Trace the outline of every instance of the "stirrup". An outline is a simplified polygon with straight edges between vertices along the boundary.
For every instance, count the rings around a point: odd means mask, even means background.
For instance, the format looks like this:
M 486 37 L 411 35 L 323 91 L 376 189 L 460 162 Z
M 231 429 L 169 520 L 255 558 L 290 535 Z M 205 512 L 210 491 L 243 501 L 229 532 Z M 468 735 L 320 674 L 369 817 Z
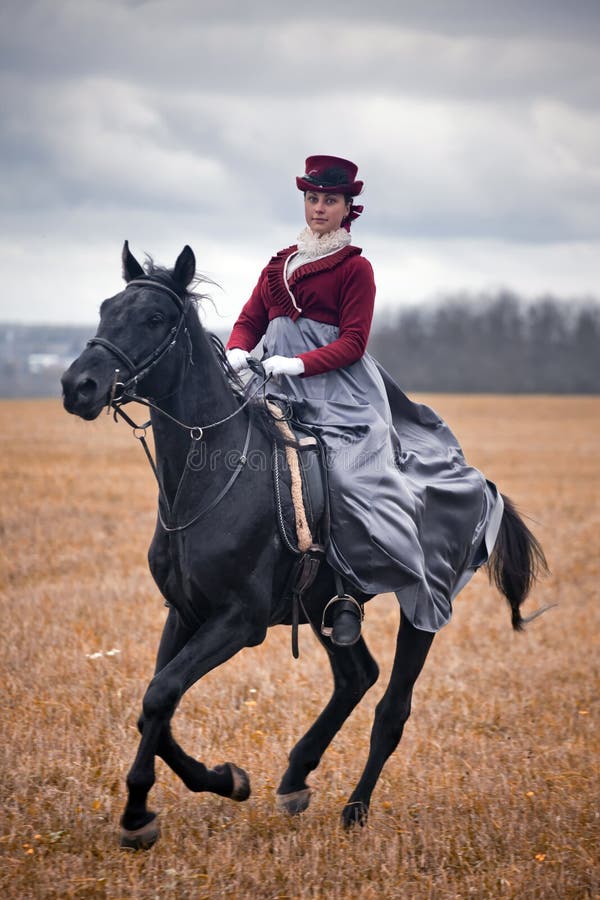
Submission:
M 354 605 L 356 608 L 359 620 L 361 625 L 364 620 L 364 607 L 353 597 L 346 593 L 339 593 L 330 599 L 324 608 L 320 630 L 321 634 L 326 637 L 331 637 L 333 630 L 333 622 L 330 626 L 326 624 L 326 614 L 329 609 L 339 601 L 347 601 Z

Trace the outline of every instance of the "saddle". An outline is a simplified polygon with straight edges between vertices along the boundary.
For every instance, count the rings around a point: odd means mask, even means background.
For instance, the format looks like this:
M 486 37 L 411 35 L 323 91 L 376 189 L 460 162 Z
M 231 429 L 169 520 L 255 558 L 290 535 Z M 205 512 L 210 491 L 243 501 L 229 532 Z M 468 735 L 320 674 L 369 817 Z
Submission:
M 325 450 L 319 437 L 312 429 L 292 417 L 289 407 L 285 408 L 271 400 L 267 400 L 267 406 L 284 440 L 284 446 L 276 445 L 274 449 L 273 467 L 274 487 L 280 533 L 285 545 L 294 554 L 305 553 L 316 547 L 325 549 L 329 536 L 329 512 L 327 474 L 325 462 Z M 281 477 L 284 471 L 289 471 L 289 482 Z
M 281 537 L 287 549 L 297 557 L 286 586 L 285 595 L 292 595 L 292 652 L 295 659 L 299 657 L 298 642 L 299 610 L 304 594 L 313 584 L 324 556 L 329 538 L 330 524 L 329 498 L 325 449 L 318 435 L 308 426 L 293 418 L 292 408 L 267 400 L 267 407 L 284 439 L 283 447 L 276 442 L 273 452 L 273 480 L 278 524 Z M 333 629 L 326 621 L 328 610 L 339 601 L 354 606 L 358 608 L 361 622 L 363 617 L 362 605 L 344 591 L 342 578 L 335 572 L 337 594 L 324 607 L 320 633 L 331 637 Z M 289 473 L 289 481 L 281 476 L 286 469 Z
M 325 450 L 318 436 L 309 427 L 294 419 L 290 405 L 266 400 L 267 407 L 283 439 L 283 445 L 276 441 L 273 450 L 273 483 L 277 518 L 280 535 L 285 546 L 296 558 L 283 594 L 292 598 L 292 653 L 295 659 L 299 656 L 298 640 L 299 610 L 303 595 L 313 584 L 324 556 L 329 536 L 329 510 Z M 284 472 L 289 473 L 289 479 L 284 476 Z

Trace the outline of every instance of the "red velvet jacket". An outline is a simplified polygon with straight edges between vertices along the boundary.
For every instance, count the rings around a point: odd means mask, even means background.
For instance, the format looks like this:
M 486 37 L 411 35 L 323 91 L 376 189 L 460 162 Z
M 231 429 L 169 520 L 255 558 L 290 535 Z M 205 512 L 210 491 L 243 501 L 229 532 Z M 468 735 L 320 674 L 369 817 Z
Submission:
M 305 365 L 304 376 L 314 375 L 352 364 L 364 354 L 371 326 L 375 294 L 375 286 L 372 268 L 369 262 L 361 256 L 361 248 L 348 245 L 333 254 L 303 265 L 292 273 L 288 283 L 294 299 L 290 295 L 283 277 L 285 260 L 298 249 L 293 245 L 274 256 L 262 272 L 251 296 L 244 306 L 233 328 L 227 347 L 251 351 L 264 335 L 269 321 L 279 316 L 288 316 L 295 321 L 301 316 L 340 327 L 339 337 L 330 344 L 298 355 Z

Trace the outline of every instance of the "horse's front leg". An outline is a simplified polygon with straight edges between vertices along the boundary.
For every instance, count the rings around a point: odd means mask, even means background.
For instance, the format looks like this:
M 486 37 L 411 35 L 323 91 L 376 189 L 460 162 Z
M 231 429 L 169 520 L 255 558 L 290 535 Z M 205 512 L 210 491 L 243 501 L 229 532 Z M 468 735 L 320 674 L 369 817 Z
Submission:
M 354 824 L 366 824 L 371 795 L 386 761 L 396 748 L 401 738 L 405 724 L 410 714 L 413 688 L 421 671 L 435 634 L 415 629 L 402 615 L 392 671 L 388 686 L 377 707 L 371 735 L 369 756 L 363 774 L 342 813 L 342 824 L 347 828 Z
M 155 757 L 159 751 L 174 758 L 169 760 L 177 768 L 176 748 L 180 750 L 169 735 L 170 721 L 183 694 L 201 677 L 230 658 L 245 646 L 257 642 L 251 627 L 245 620 L 240 606 L 235 609 L 210 619 L 194 632 L 172 659 L 156 672 L 146 691 L 143 702 L 142 733 L 136 758 L 127 777 L 128 799 L 121 822 L 122 826 L 121 846 L 134 849 L 150 847 L 159 836 L 156 814 L 147 809 L 148 794 L 155 781 Z M 240 785 L 235 783 L 237 771 L 233 766 L 222 770 L 213 770 L 214 787 L 218 793 L 225 793 L 227 786 L 233 783 L 233 790 L 241 790 Z
M 170 723 L 162 727 L 156 749 L 156 753 L 181 779 L 189 790 L 196 792 L 207 791 L 238 800 L 246 799 L 249 794 L 249 786 L 247 777 L 244 772 L 231 764 L 209 769 L 201 762 L 185 753 L 172 735 Z M 170 606 L 160 643 L 155 668 L 155 675 L 169 663 L 193 636 L 195 630 L 185 626 L 174 607 Z M 145 724 L 143 712 L 138 722 L 139 732 L 143 733 Z

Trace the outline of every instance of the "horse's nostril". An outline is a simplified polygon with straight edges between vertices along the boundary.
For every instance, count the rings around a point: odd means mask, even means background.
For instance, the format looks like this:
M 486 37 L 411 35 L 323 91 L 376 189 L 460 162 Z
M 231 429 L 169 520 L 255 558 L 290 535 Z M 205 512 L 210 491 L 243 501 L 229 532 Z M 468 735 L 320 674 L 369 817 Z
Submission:
M 83 400 L 91 399 L 94 395 L 97 389 L 97 382 L 93 379 L 88 377 L 81 380 L 77 385 L 77 395 Z

